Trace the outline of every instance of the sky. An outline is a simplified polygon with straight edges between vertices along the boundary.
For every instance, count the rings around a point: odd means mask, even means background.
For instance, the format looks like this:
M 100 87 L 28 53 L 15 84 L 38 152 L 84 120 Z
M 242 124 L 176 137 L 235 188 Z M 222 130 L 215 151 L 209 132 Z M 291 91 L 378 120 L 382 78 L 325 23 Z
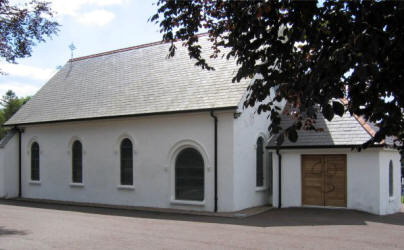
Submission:
M 157 0 L 48 0 L 56 14 L 55 19 L 60 25 L 58 35 L 33 47 L 32 57 L 17 60 L 17 64 L 10 64 L 0 60 L 0 68 L 7 75 L 0 75 L 0 96 L 10 89 L 21 97 L 34 95 L 57 71 L 58 67 L 64 65 L 71 57 L 69 46 L 72 42 L 76 48 L 73 52 L 73 57 L 77 57 L 161 40 L 162 36 L 159 32 L 158 25 L 148 22 L 149 17 L 156 13 L 157 7 L 153 4 Z M 10 0 L 11 3 L 25 2 L 23 0 Z

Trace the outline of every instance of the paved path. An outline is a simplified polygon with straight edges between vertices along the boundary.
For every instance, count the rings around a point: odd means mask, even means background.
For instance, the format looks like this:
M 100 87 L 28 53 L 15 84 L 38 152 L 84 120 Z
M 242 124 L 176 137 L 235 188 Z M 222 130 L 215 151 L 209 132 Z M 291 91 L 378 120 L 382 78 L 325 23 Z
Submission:
M 91 208 L 62 205 L 48 205 L 28 202 L 4 201 L 0 202 L 0 249 L 274 249 L 295 248 L 318 249 L 404 249 L 404 212 L 388 216 L 375 216 L 360 212 L 345 210 L 313 209 L 275 209 L 262 214 L 246 218 L 224 218 L 167 214 L 99 208 Z

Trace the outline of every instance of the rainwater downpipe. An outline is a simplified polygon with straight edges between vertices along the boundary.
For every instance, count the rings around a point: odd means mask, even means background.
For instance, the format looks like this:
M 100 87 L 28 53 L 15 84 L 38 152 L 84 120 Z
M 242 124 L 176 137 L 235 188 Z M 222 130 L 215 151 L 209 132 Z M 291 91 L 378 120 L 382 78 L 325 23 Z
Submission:
M 278 196 L 278 208 L 281 208 L 282 206 L 282 156 L 279 151 L 279 149 L 276 150 L 276 151 L 278 158 Z
M 19 184 L 18 193 L 18 198 L 21 198 L 22 196 L 22 141 L 22 133 L 25 131 L 21 128 L 15 127 L 15 128 L 18 133 L 18 186 Z
M 217 162 L 218 164 L 217 158 L 218 160 L 217 154 L 218 150 L 217 149 L 217 130 L 218 120 L 216 115 L 215 115 L 213 110 L 210 111 L 210 115 L 214 120 L 214 212 L 217 212 L 218 210 L 218 166 Z

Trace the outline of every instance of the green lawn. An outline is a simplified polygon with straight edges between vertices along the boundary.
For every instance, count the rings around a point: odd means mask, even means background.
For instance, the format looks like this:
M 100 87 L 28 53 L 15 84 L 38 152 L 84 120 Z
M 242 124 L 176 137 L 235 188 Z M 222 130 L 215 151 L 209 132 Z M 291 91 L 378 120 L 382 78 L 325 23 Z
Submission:
M 401 196 L 401 200 L 403 204 L 404 202 L 404 196 Z

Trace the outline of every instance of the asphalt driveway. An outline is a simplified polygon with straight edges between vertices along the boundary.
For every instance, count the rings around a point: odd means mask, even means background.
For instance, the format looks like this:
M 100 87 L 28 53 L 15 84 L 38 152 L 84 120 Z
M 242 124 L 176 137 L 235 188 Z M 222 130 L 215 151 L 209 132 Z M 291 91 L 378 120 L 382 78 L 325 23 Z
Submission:
M 404 249 L 404 212 L 388 216 L 376 216 L 356 211 L 342 210 L 295 208 L 291 209 L 271 210 L 262 214 L 244 218 L 222 218 L 203 216 L 180 215 L 101 208 L 93 208 L 63 205 L 53 205 L 29 202 L 0 200 L 0 249 L 274 249 L 295 248 L 318 249 Z

